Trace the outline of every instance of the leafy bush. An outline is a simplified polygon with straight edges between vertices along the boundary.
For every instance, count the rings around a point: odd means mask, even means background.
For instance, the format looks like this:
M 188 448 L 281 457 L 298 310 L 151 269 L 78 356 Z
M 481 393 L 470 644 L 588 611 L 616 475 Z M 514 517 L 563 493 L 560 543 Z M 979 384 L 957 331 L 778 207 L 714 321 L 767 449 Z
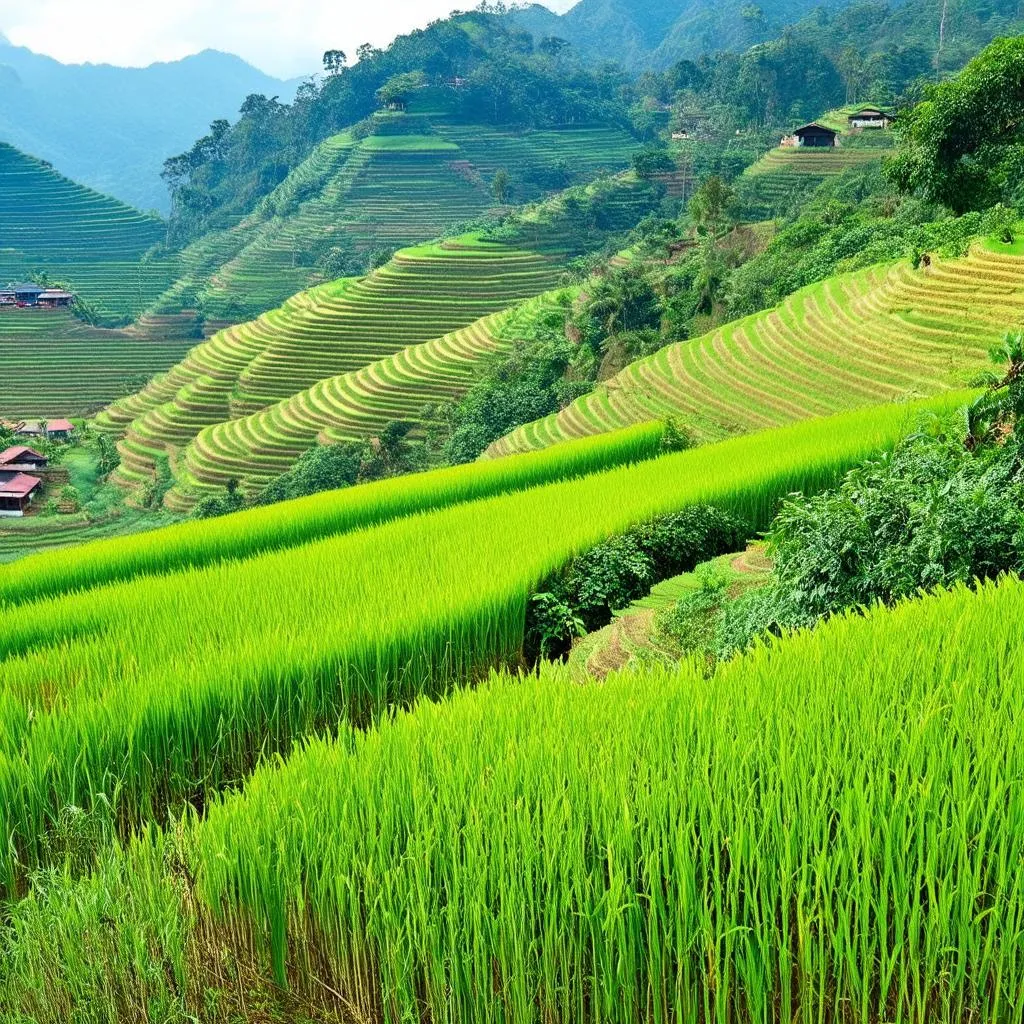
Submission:
M 690 570 L 712 557 L 738 549 L 749 535 L 749 527 L 735 517 L 712 506 L 700 505 L 644 523 L 587 551 L 542 584 L 530 610 L 527 627 L 526 650 L 528 657 L 565 655 L 577 635 L 599 629 L 610 621 L 614 611 L 647 594 L 654 583 Z
M 258 504 L 268 504 L 350 486 L 357 482 L 365 455 L 366 446 L 361 444 L 340 444 L 332 446 L 318 445 L 304 453 L 290 470 L 272 483 L 259 497 Z

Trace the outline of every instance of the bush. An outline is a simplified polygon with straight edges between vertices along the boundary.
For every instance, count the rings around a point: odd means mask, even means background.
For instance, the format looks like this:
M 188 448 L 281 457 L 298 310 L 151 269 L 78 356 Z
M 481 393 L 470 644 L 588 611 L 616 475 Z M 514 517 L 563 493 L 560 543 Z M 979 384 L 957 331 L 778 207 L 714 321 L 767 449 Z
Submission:
M 361 444 L 339 444 L 331 446 L 318 445 L 304 453 L 290 470 L 276 480 L 259 496 L 258 503 L 264 505 L 355 485 L 358 480 L 366 453 L 366 446 Z
M 639 525 L 622 536 L 613 538 L 576 557 L 570 564 L 544 582 L 528 614 L 526 652 L 528 657 L 565 655 L 580 632 L 591 632 L 609 623 L 614 612 L 647 594 L 653 584 L 691 570 L 701 563 L 742 546 L 750 532 L 748 525 L 718 508 L 700 505 Z

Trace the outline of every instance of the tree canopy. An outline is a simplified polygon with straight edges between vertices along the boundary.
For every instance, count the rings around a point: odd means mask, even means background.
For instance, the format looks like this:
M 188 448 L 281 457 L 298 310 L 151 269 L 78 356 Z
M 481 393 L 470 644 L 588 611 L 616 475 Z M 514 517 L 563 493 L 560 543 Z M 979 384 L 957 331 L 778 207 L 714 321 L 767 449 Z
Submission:
M 1018 203 L 1024 196 L 1024 118 L 1020 115 L 1024 102 L 1024 36 L 994 42 L 952 79 L 931 88 L 924 101 L 905 113 L 898 124 L 901 152 L 889 163 L 888 175 L 901 190 L 943 203 L 958 212 L 982 209 L 999 202 Z

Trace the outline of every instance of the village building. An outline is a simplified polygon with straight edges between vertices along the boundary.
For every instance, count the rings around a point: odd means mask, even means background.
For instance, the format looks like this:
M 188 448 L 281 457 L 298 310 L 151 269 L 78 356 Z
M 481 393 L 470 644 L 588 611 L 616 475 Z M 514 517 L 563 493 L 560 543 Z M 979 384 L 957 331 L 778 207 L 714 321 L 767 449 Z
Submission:
M 13 446 L 0 453 L 0 472 L 36 472 L 47 469 L 48 464 L 47 457 L 26 446 Z
M 790 138 L 796 140 L 789 145 L 810 148 L 833 148 L 837 146 L 838 132 L 826 126 L 813 122 L 795 129 Z
M 75 299 L 74 294 L 60 289 L 48 289 L 40 294 L 37 299 L 37 305 L 42 308 L 56 309 L 59 308 L 67 308 L 71 306 Z
M 57 288 L 48 288 L 32 283 L 12 284 L 0 288 L 0 306 L 53 309 L 70 307 L 74 302 L 76 297 L 73 293 Z
M 892 124 L 893 120 L 892 116 L 878 108 L 866 107 L 858 110 L 851 114 L 848 119 L 850 128 L 855 130 L 868 129 L 876 129 L 887 130 Z
M 14 432 L 19 437 L 45 437 L 51 440 L 59 440 L 66 441 L 70 439 L 75 429 L 74 424 L 65 419 L 54 419 L 54 420 L 39 422 L 23 421 L 15 425 Z
M 42 481 L 38 478 L 24 473 L 0 471 L 0 518 L 23 517 L 42 486 Z

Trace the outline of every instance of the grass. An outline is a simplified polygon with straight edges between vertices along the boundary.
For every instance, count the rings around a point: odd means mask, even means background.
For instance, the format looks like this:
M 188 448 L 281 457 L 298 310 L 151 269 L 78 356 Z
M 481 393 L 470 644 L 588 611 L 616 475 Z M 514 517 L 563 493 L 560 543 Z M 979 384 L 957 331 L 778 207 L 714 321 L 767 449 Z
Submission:
M 1024 292 L 1019 255 L 978 244 L 964 260 L 935 260 L 930 268 L 914 271 L 908 261 L 839 276 L 796 292 L 775 309 L 726 325 L 703 337 L 668 347 L 625 368 L 615 377 L 555 415 L 521 428 L 491 446 L 492 456 L 520 452 L 654 418 L 679 417 L 703 437 L 716 438 L 878 402 L 920 397 L 963 385 L 987 365 L 987 351 L 1007 330 L 1024 323 Z
M 242 559 L 99 586 L 17 606 L 0 635 L 0 826 L 11 839 L 0 858 L 0 877 L 8 893 L 19 888 L 24 871 L 45 860 L 63 808 L 74 806 L 121 833 L 163 816 L 182 800 L 204 802 L 216 789 L 239 782 L 259 760 L 343 719 L 364 724 L 417 697 L 442 695 L 497 665 L 519 662 L 528 598 L 538 582 L 579 551 L 648 518 L 700 502 L 719 504 L 763 528 L 780 498 L 794 490 L 817 491 L 869 454 L 891 445 L 914 425 L 916 409 L 891 406 L 819 421 L 570 480 L 456 505 Z M 247 528 L 245 518 L 217 524 L 218 530 Z M 932 407 L 952 408 L 963 396 L 950 396 Z
M 563 671 L 547 667 L 538 678 L 494 678 L 484 687 L 388 719 L 371 731 L 310 742 L 283 764 L 266 765 L 237 793 L 213 800 L 202 821 L 138 847 L 77 887 L 59 885 L 14 910 L 0 1002 L 40 1024 L 55 1024 L 85 1010 L 123 1020 L 172 996 L 180 1010 L 196 1013 L 213 984 L 240 989 L 220 964 L 244 964 L 308 1003 L 359 1019 L 515 1022 L 536 1020 L 730 1022 L 768 1021 L 927 1024 L 1022 1020 L 1019 935 L 1024 925 L 1024 799 L 1019 785 L 1024 662 L 1017 656 L 1024 584 L 1010 579 L 839 619 L 719 667 L 710 681 L 699 666 L 621 675 L 600 686 L 573 686 Z
M 249 558 L 269 552 L 284 550 L 403 517 L 500 494 L 506 494 L 651 458 L 659 454 L 663 425 L 654 422 L 616 434 L 564 446 L 553 451 L 484 464 L 455 467 L 317 495 L 216 520 L 177 524 L 154 534 L 79 545 L 76 549 L 37 556 L 0 569 L 0 606 L 13 606 L 47 597 L 83 591 L 114 582 Z

